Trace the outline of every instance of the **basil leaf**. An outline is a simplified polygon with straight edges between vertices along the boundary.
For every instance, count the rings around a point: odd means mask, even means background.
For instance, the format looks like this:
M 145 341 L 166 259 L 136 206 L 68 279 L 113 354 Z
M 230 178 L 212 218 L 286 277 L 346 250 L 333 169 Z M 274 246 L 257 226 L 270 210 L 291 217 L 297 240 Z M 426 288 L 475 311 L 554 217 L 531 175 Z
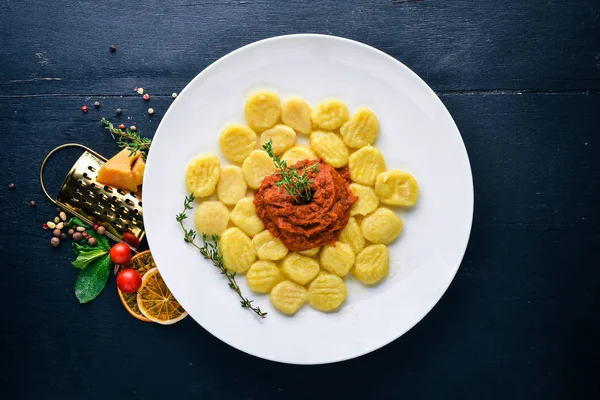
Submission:
M 80 271 L 75 286 L 75 294 L 80 303 L 86 303 L 96 298 L 102 291 L 106 285 L 112 265 L 110 257 L 107 253 L 106 255 L 93 261 L 84 269 Z
M 102 249 L 94 249 L 96 248 L 89 248 L 81 249 L 79 253 L 77 258 L 71 264 L 76 268 L 83 269 L 87 267 L 90 263 L 99 258 L 107 254 L 107 251 Z

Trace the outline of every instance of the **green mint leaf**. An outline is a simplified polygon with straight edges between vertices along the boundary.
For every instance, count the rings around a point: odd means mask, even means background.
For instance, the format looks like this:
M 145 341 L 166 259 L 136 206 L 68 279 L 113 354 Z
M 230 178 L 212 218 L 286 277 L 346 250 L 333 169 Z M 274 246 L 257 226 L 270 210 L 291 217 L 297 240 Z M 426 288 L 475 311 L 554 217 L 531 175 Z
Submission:
M 85 223 L 78 218 L 76 217 L 72 217 L 67 224 L 67 229 L 72 228 L 74 225 L 86 227 L 89 227 L 89 225 Z
M 110 256 L 107 254 L 102 257 L 94 260 L 84 269 L 80 271 L 75 286 L 75 294 L 80 303 L 86 303 L 96 298 L 102 291 L 106 285 L 110 272 L 112 264 Z
M 108 254 L 107 250 L 90 248 L 91 250 L 84 249 L 86 250 L 81 249 L 80 253 L 79 253 L 77 258 L 71 263 L 75 268 L 82 269 L 86 268 L 90 263 Z

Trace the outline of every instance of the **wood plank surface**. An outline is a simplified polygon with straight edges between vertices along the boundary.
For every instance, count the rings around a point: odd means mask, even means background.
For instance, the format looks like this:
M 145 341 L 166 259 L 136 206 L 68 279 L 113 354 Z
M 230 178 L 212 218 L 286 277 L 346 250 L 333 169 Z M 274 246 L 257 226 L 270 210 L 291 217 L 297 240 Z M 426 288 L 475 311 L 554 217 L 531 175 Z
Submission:
M 536 0 L 509 2 L 500 0 L 345 1 L 189 0 L 135 2 L 103 1 L 54 2 L 0 0 L 0 238 L 0 263 L 5 274 L 0 283 L 2 326 L 0 330 L 0 399 L 116 399 L 161 398 L 244 399 L 395 399 L 400 398 L 513 399 L 599 399 L 600 344 L 600 271 L 597 253 L 600 241 L 600 3 L 596 0 Z M 465 257 L 452 286 L 428 316 L 400 339 L 369 355 L 338 364 L 310 367 L 275 364 L 248 356 L 217 340 L 190 318 L 168 328 L 131 319 L 119 302 L 113 276 L 101 297 L 89 304 L 79 305 L 72 291 L 77 272 L 71 265 L 72 255 L 66 245 L 54 250 L 41 226 L 54 211 L 41 192 L 37 178 L 40 164 L 48 150 L 67 142 L 79 142 L 109 156 L 118 148 L 97 121 L 103 116 L 137 127 L 143 135 L 151 136 L 172 101 L 171 92 L 179 92 L 197 73 L 228 52 L 259 39 L 298 32 L 326 33 L 356 39 L 390 54 L 415 71 L 437 92 L 459 126 L 471 161 L 475 190 L 475 211 L 472 234 Z M 53 193 L 79 153 L 74 151 L 48 164 L 47 183 Z M 153 94 L 150 103 L 143 102 L 131 89 L 140 84 Z M 78 109 L 96 101 L 102 106 L 85 114 Z M 144 113 L 149 106 L 157 112 L 151 117 Z M 124 111 L 119 118 L 113 114 L 118 106 Z M 107 50 L 114 42 L 116 54 Z

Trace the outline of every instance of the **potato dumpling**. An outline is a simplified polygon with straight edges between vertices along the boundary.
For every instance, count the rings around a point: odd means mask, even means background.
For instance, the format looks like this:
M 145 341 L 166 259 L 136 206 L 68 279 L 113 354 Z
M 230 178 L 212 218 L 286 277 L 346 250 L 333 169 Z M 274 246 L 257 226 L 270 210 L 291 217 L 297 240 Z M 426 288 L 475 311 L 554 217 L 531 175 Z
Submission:
M 281 112 L 281 104 L 279 96 L 273 92 L 261 91 L 250 96 L 246 102 L 244 107 L 244 111 L 247 124 L 254 130 L 257 132 L 261 132 L 274 126 L 280 118 Z
M 274 154 L 281 154 L 286 150 L 294 146 L 296 142 L 296 134 L 294 130 L 288 126 L 280 124 L 278 124 L 273 127 L 265 131 L 261 134 L 260 141 L 261 146 L 266 143 L 270 140 L 272 140 L 272 148 Z
M 238 202 L 231 213 L 230 218 L 233 223 L 245 233 L 251 237 L 252 237 L 266 228 L 265 227 L 261 219 L 257 215 L 255 206 L 252 197 L 245 197 Z
M 365 244 L 365 240 L 361 232 L 360 227 L 358 223 L 354 217 L 350 217 L 350 218 L 346 226 L 341 232 L 339 238 L 340 242 L 348 244 L 352 249 L 355 254 L 357 254 L 364 248 Z
M 216 188 L 216 194 L 218 199 L 223 203 L 227 205 L 234 205 L 246 195 L 247 187 L 241 168 L 231 165 L 221 168 L 220 174 L 220 178 Z
M 282 156 L 282 160 L 286 161 L 288 166 L 294 166 L 298 161 L 307 160 L 313 160 L 318 158 L 314 151 L 308 147 L 300 146 L 295 146 L 284 152 Z
M 392 211 L 386 208 L 378 208 L 376 211 L 366 216 L 361 223 L 361 231 L 364 238 L 373 243 L 380 244 L 387 244 L 394 240 L 401 233 L 403 226 L 402 220 Z
M 261 150 L 254 150 L 246 160 L 245 159 L 242 165 L 242 172 L 247 183 L 250 188 L 255 189 L 259 188 L 264 178 L 265 177 L 275 172 L 276 168 L 273 161 L 265 151 Z
M 290 315 L 294 314 L 303 306 L 307 299 L 307 292 L 306 288 L 293 282 L 285 280 L 279 283 L 271 290 L 270 297 L 271 302 L 275 308 L 284 313 Z
M 353 265 L 355 260 L 355 254 L 352 247 L 348 244 L 337 241 L 334 245 L 326 245 L 321 252 L 320 257 L 320 264 L 325 270 L 338 276 L 343 277 L 349 272 Z
M 204 201 L 196 208 L 194 219 L 196 230 L 201 236 L 204 233 L 210 236 L 214 234 L 221 235 L 227 228 L 229 220 L 229 210 L 224 204 L 219 201 Z
M 220 172 L 220 160 L 215 154 L 206 154 L 195 158 L 188 164 L 186 172 L 186 187 L 188 192 L 193 194 L 196 197 L 207 197 L 213 194 L 216 186 L 219 180 Z
M 321 129 L 332 131 L 341 127 L 349 119 L 349 112 L 347 106 L 341 101 L 337 99 L 328 99 L 318 104 L 311 112 L 311 119 L 314 124 Z
M 288 254 L 288 250 L 281 241 L 281 240 L 273 236 L 270 231 L 264 230 L 253 237 L 252 242 L 256 249 L 257 255 L 260 260 L 279 260 L 283 258 Z
M 381 173 L 377 178 L 375 185 L 375 191 L 381 202 L 388 205 L 413 206 L 417 200 L 419 192 L 419 187 L 414 177 L 410 173 L 403 171 L 395 170 Z
M 281 272 L 274 262 L 268 261 L 258 261 L 253 263 L 246 274 L 246 279 L 249 286 L 254 292 L 261 293 L 269 293 L 275 285 L 283 279 Z
M 313 131 L 310 135 L 310 144 L 315 153 L 327 163 L 336 168 L 344 167 L 348 162 L 349 158 L 349 150 L 343 142 L 340 136 L 332 132 L 322 131 Z
M 302 256 L 306 256 L 311 257 L 316 256 L 319 252 L 321 248 L 322 247 L 316 247 L 308 250 L 300 251 L 296 252 Z
M 366 246 L 357 256 L 355 264 L 352 270 L 352 274 L 363 284 L 370 285 L 377 283 L 386 276 L 387 276 L 389 268 L 389 256 L 387 246 L 380 244 Z
M 256 252 L 250 238 L 239 229 L 234 227 L 225 230 L 222 234 L 219 241 L 219 249 L 222 255 L 224 267 L 231 272 L 241 273 L 246 272 L 254 262 L 256 258 Z
M 284 102 L 282 107 L 281 118 L 283 123 L 295 130 L 297 132 L 305 134 L 309 134 L 312 130 L 311 111 L 312 111 L 310 106 L 304 99 L 297 97 L 291 97 Z
M 308 300 L 311 306 L 320 311 L 325 312 L 329 312 L 335 310 L 344 302 L 347 297 L 347 289 L 343 280 L 336 275 L 330 274 L 321 274 L 310 283 L 308 290 Z
M 379 129 L 379 123 L 377 118 L 373 112 L 365 108 L 360 108 L 339 130 L 345 144 L 349 147 L 357 149 L 374 143 L 378 135 Z
M 365 146 L 350 155 L 348 164 L 351 180 L 357 183 L 370 186 L 374 186 L 378 175 L 386 170 L 386 164 L 383 155 L 377 148 L 370 146 Z
M 349 185 L 354 195 L 358 197 L 358 199 L 351 207 L 350 213 L 352 216 L 357 215 L 366 215 L 376 210 L 379 205 L 379 199 L 376 194 L 373 188 L 355 183 Z
M 281 271 L 287 278 L 299 284 L 303 285 L 307 284 L 316 277 L 320 270 L 319 264 L 315 259 L 297 254 L 298 253 L 291 253 L 281 262 Z
M 257 137 L 256 133 L 253 130 L 246 126 L 238 124 L 231 124 L 226 126 L 219 136 L 219 146 L 224 156 L 229 160 L 233 162 L 242 163 L 250 154 L 256 145 Z

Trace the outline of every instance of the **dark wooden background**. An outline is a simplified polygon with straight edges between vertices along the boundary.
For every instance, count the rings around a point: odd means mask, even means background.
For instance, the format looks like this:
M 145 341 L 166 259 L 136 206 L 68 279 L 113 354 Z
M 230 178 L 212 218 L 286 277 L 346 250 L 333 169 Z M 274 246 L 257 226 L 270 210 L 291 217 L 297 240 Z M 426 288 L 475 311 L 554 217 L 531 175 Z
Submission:
M 197 398 L 218 399 L 419 398 L 555 398 L 600 398 L 600 264 L 598 254 L 600 239 L 600 2 L 596 0 L 428 0 L 403 2 L 359 0 L 332 1 L 200 0 L 152 1 L 0 1 L 0 263 L 3 275 L 0 279 L 0 397 L 36 399 Z M 379 351 L 344 363 L 314 367 L 281 365 L 250 357 L 220 342 L 189 318 L 171 327 L 142 323 L 130 317 L 120 304 L 112 275 L 107 289 L 91 304 L 79 305 L 72 290 L 78 272 L 69 264 L 73 257 L 67 245 L 54 250 L 49 246 L 50 234 L 40 227 L 55 212 L 38 187 L 38 169 L 47 150 L 66 142 L 81 142 L 108 156 L 117 150 L 114 143 L 97 122 L 103 116 L 137 126 L 142 133 L 151 136 L 172 101 L 170 94 L 178 91 L 209 64 L 238 47 L 266 37 L 301 32 L 315 32 L 342 36 L 369 44 L 397 58 L 421 76 L 438 94 L 458 123 L 471 159 L 475 189 L 475 213 L 471 239 L 464 261 L 451 287 L 433 311 L 409 333 Z M 73 152 L 50 164 L 49 185 L 56 189 L 78 152 Z M 139 85 L 153 96 L 147 104 L 131 89 Z M 113 116 L 117 106 L 124 110 L 120 119 Z M 144 113 L 149 106 L 157 111 L 151 118 Z M 117 53 L 108 53 L 109 44 L 117 44 Z M 79 110 L 85 103 L 91 108 L 86 115 Z

